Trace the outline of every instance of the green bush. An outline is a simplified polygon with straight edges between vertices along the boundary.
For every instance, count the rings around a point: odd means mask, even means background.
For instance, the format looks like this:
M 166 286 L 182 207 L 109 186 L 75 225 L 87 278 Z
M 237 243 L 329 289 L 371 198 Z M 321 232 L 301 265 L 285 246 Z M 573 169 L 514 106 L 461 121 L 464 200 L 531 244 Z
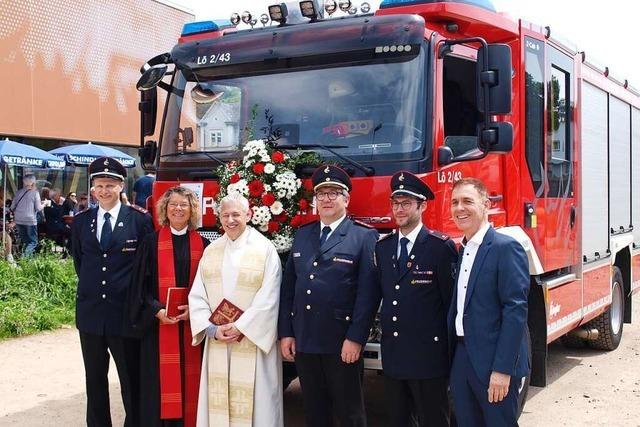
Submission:
M 63 324 L 70 324 L 74 323 L 75 298 L 77 279 L 71 259 L 62 259 L 58 256 L 49 254 L 42 254 L 19 260 L 16 267 L 0 259 L 0 338 L 23 335 L 58 327 Z

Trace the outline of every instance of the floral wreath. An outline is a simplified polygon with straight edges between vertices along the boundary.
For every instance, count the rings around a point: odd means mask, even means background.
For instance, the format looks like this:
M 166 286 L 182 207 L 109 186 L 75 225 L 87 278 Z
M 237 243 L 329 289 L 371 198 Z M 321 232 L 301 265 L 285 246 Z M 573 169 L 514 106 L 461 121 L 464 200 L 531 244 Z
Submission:
M 297 165 L 313 165 L 319 163 L 317 153 L 305 152 L 292 157 L 287 153 L 278 149 L 273 141 L 253 140 L 246 143 L 242 149 L 244 156 L 241 165 L 235 160 L 217 168 L 216 173 L 219 177 L 220 186 L 218 202 L 228 194 L 237 193 L 248 198 L 252 212 L 250 223 L 273 243 L 279 253 L 287 252 L 292 247 L 295 229 L 303 224 L 303 216 L 311 205 L 312 189 L 305 188 L 295 172 Z

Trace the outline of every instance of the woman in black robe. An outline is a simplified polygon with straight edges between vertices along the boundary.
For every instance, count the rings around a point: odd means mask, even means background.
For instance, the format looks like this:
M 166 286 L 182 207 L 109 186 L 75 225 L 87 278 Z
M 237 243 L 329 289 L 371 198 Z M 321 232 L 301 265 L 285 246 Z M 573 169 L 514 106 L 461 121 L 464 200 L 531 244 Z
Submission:
M 194 238 L 202 241 L 202 250 L 210 242 L 200 236 L 191 236 L 199 221 L 198 204 L 195 194 L 191 191 L 182 187 L 168 189 L 157 204 L 158 221 L 164 228 L 147 236 L 138 248 L 129 293 L 129 319 L 141 338 L 140 361 L 140 425 L 147 427 L 195 427 L 195 416 L 192 422 L 184 422 L 187 404 L 190 408 L 197 408 L 197 389 L 195 397 L 190 397 L 185 389 L 185 345 L 191 341 L 191 332 L 188 322 L 188 306 L 179 306 L 183 313 L 175 317 L 168 317 L 159 291 L 158 278 L 158 241 L 169 235 L 166 230 L 170 230 L 170 238 L 173 248 L 173 270 L 175 274 L 175 287 L 191 287 L 191 278 L 195 273 L 192 269 L 197 266 L 201 253 L 193 261 L 191 244 Z M 179 329 L 179 340 L 181 360 L 182 418 L 161 418 L 160 355 L 160 328 L 164 325 L 176 325 Z M 202 346 L 198 350 L 199 361 L 202 356 Z M 200 374 L 199 369 L 197 373 L 198 379 Z

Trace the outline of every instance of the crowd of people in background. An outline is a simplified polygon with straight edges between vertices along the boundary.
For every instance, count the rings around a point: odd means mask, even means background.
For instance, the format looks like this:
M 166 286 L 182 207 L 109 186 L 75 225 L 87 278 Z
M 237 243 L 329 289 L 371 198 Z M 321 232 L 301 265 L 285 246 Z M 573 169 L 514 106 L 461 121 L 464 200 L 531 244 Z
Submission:
M 22 179 L 23 185 L 12 198 L 8 197 L 6 201 L 0 193 L 0 215 L 4 216 L 4 221 L 0 220 L 0 256 L 11 263 L 15 262 L 14 255 L 31 256 L 40 249 L 43 239 L 51 240 L 60 251 L 66 256 L 71 251 L 71 224 L 73 216 L 87 209 L 97 206 L 94 188 L 90 188 L 89 194 L 83 192 L 69 191 L 65 196 L 61 189 L 44 186 L 39 189 L 35 175 L 31 174 L 25 174 Z M 151 194 L 152 185 L 155 177 L 152 173 L 139 177 L 134 186 L 133 199 L 145 206 L 146 200 Z M 123 205 L 131 206 L 127 192 L 123 190 L 120 194 L 120 200 Z

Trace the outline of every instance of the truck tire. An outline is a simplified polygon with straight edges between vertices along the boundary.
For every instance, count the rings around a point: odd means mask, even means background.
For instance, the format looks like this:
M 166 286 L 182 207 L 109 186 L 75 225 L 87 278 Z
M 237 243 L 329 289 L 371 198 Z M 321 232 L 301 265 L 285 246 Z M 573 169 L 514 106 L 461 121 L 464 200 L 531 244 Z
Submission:
M 612 302 L 605 312 L 588 323 L 586 327 L 598 329 L 599 334 L 596 340 L 587 342 L 590 348 L 610 351 L 616 349 L 619 345 L 621 340 L 623 329 L 624 297 L 624 290 L 622 274 L 618 267 L 614 265 L 613 269 L 612 292 Z

